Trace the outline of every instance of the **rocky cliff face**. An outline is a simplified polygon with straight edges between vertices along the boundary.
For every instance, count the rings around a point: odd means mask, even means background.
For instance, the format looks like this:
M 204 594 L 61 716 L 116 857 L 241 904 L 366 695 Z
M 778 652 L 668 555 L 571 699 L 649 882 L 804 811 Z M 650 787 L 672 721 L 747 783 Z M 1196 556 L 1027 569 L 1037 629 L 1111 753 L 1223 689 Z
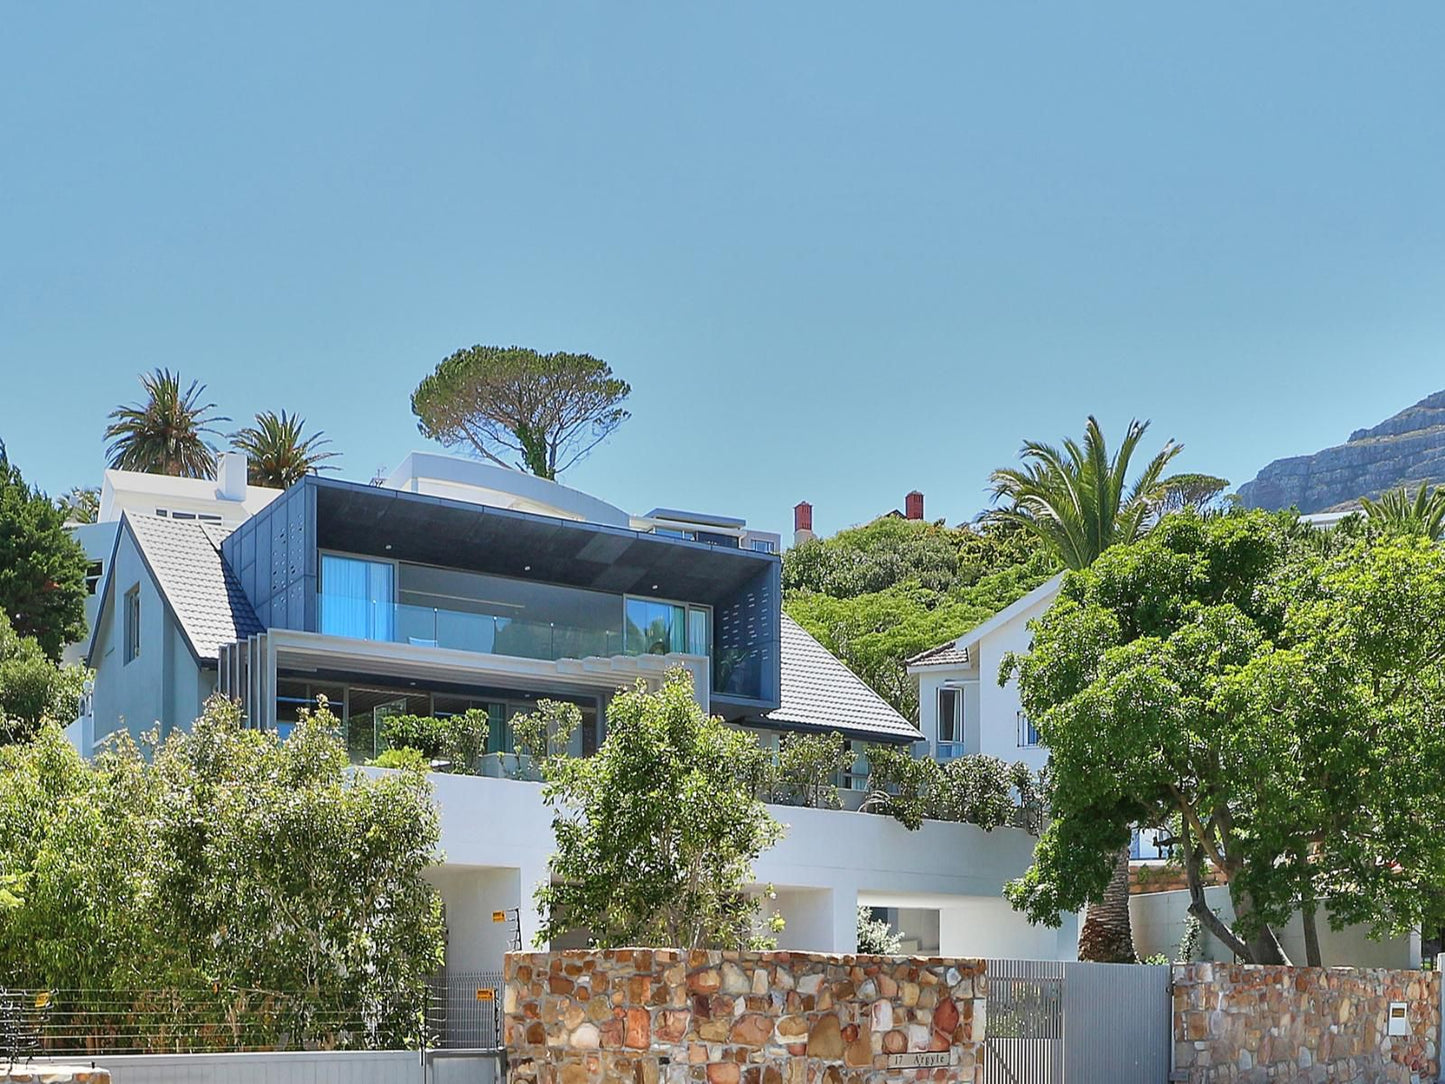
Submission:
M 1347 442 L 1316 453 L 1277 460 L 1264 467 L 1253 481 L 1240 485 L 1239 496 L 1246 507 L 1273 509 L 1296 507 L 1303 513 L 1322 511 L 1355 502 L 1362 496 L 1374 497 L 1385 490 L 1404 484 L 1414 487 L 1423 482 L 1445 482 L 1445 390 L 1433 394 L 1374 427 L 1353 432 Z

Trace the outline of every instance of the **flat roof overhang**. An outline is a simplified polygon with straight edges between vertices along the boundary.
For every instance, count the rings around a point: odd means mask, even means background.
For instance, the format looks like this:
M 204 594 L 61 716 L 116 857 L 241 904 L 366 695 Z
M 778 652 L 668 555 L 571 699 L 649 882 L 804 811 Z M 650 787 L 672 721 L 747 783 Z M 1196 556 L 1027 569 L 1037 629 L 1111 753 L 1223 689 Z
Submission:
M 265 636 L 278 672 L 344 672 L 368 676 L 369 680 L 432 681 L 461 686 L 521 686 L 544 691 L 586 693 L 612 692 L 642 680 L 652 687 L 658 686 L 669 671 L 680 666 L 693 672 L 695 689 L 703 689 L 700 700 L 706 711 L 709 663 L 704 657 L 679 654 L 599 657 L 550 661 L 384 641 L 373 641 L 291 630 L 271 629 Z
M 306 480 L 316 488 L 317 539 L 320 547 L 426 564 L 479 571 L 620 594 L 633 594 L 713 604 L 729 599 L 780 559 L 776 555 L 650 534 L 614 526 L 575 521 L 312 476 Z

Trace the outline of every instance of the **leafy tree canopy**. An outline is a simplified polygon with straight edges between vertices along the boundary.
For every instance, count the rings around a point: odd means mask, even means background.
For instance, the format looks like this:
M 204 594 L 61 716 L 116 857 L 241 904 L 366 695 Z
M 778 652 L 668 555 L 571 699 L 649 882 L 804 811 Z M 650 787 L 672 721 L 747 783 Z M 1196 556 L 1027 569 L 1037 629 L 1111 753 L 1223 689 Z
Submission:
M 85 669 L 78 666 L 61 667 L 48 658 L 34 638 L 21 636 L 15 632 L 4 613 L 0 611 L 0 744 L 28 740 L 45 718 L 64 726 L 75 717 L 87 677 Z
M 248 456 L 248 482 L 253 485 L 287 489 L 309 474 L 336 468 L 324 461 L 337 457 L 338 453 L 323 449 L 332 442 L 319 431 L 308 436 L 304 435 L 305 419 L 282 410 L 279 415 L 273 411 L 263 411 L 256 414 L 254 424 L 242 427 L 230 436 L 232 447 Z
M 1168 476 L 1160 482 L 1152 498 L 1155 513 L 1160 516 L 1186 510 L 1203 511 L 1218 504 L 1220 497 L 1230 484 L 1225 478 L 1199 473 L 1182 473 Z
M 98 519 L 100 503 L 100 488 L 75 486 L 54 501 L 67 523 L 94 523 Z
M 190 733 L 173 732 L 148 763 L 126 736 L 92 762 L 82 760 L 54 725 L 45 725 L 33 742 L 0 749 L 0 884 L 8 883 L 11 903 L 0 908 L 0 983 L 74 991 L 98 1028 L 109 1011 L 128 1035 L 152 1026 L 142 996 L 167 1003 L 184 997 L 190 1018 L 211 1023 L 190 1033 L 139 1034 L 137 1042 L 205 1050 L 208 1038 L 245 1045 L 388 1047 L 415 1044 L 428 976 L 442 963 L 441 903 L 422 873 L 435 860 L 440 828 L 426 777 L 415 770 L 371 778 L 352 769 L 326 710 L 303 718 L 287 741 L 241 727 L 234 706 L 215 698 Z
M 751 942 L 760 902 L 750 894 L 753 862 L 783 831 L 750 789 L 767 755 L 750 736 L 706 715 L 694 699 L 688 675 L 675 671 L 656 694 L 640 685 L 613 698 L 608 712 L 608 736 L 595 757 L 549 760 L 543 798 L 554 811 L 553 829 L 558 849 L 551 859 L 552 882 L 539 887 L 535 895 L 544 919 L 536 939 L 541 945 L 572 930 L 586 930 L 600 948 L 629 945 L 730 948 L 744 947 Z
M 213 478 L 216 468 L 215 455 L 206 440 L 206 435 L 219 435 L 214 424 L 230 419 L 212 414 L 216 404 L 200 402 L 206 387 L 193 379 L 183 392 L 179 373 L 159 369 L 140 377 L 146 400 L 138 404 L 118 407 L 109 414 L 111 421 L 103 436 L 110 442 L 106 452 L 112 468 L 196 478 Z
M 1432 488 L 1422 482 L 1412 498 L 1407 487 L 1402 486 L 1385 492 L 1376 500 L 1362 498 L 1361 505 L 1370 527 L 1382 532 L 1407 535 L 1418 535 L 1437 542 L 1445 532 L 1445 487 Z
M 64 527 L 65 515 L 42 493 L 26 484 L 18 467 L 8 461 L 0 447 L 0 608 L 18 634 L 34 638 L 49 659 L 58 660 L 64 645 L 78 641 L 85 633 L 84 604 L 86 596 L 85 580 L 88 562 L 82 549 Z
M 565 353 L 542 354 L 524 347 L 475 346 L 454 352 L 417 386 L 411 400 L 421 433 L 448 446 L 468 447 L 475 455 L 503 466 L 512 466 L 552 480 L 591 451 L 630 416 L 623 404 L 631 392 L 629 383 L 613 376 L 610 365 L 590 355 Z
M 1150 515 L 1166 467 L 1183 447 L 1171 440 L 1129 481 L 1132 458 L 1150 423 L 1132 420 L 1118 449 L 1110 457 L 1105 437 L 1095 417 L 1088 417 L 1083 442 L 1068 438 L 1061 448 L 1038 441 L 1026 441 L 1020 453 L 1023 467 L 995 469 L 991 477 L 995 500 L 1008 502 L 991 516 L 1021 526 L 1043 540 L 1069 569 L 1083 569 L 1112 545 L 1130 542 L 1141 533 Z
M 1028 657 L 1006 659 L 1000 677 L 1017 670 L 1023 702 L 1051 753 L 1050 820 L 1027 875 L 1009 887 L 1011 900 L 1034 920 L 1051 923 L 1102 893 L 1133 824 L 1174 827 L 1198 919 L 1231 950 L 1253 963 L 1283 961 L 1275 930 L 1298 908 L 1305 914 L 1310 963 L 1318 960 L 1313 914 L 1322 905 L 1334 925 L 1363 921 L 1382 934 L 1418 927 L 1439 896 L 1427 890 L 1445 872 L 1445 810 L 1435 797 L 1445 760 L 1445 729 L 1438 714 L 1445 694 L 1445 553 L 1421 538 L 1343 538 L 1329 547 L 1310 543 L 1285 516 L 1251 512 L 1202 519 L 1193 513 L 1167 517 L 1145 540 L 1109 550 L 1087 570 L 1067 576 L 1059 599 L 1037 623 Z M 1203 882 L 1210 865 L 1226 880 L 1237 919 L 1228 926 L 1204 903 Z

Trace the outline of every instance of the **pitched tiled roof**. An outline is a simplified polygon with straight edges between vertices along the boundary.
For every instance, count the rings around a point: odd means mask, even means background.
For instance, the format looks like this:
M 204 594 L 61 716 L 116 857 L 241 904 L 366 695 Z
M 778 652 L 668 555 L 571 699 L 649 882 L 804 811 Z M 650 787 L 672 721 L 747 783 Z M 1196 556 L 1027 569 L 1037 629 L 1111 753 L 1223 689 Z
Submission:
M 265 631 L 231 570 L 224 562 L 219 548 L 224 533 L 210 525 L 126 514 L 125 521 L 198 659 L 216 660 L 219 646 Z
M 955 639 L 926 650 L 906 660 L 906 666 L 967 666 L 970 662 L 970 653 L 966 647 L 960 648 Z
M 835 730 L 847 736 L 871 740 L 912 741 L 923 740 L 921 733 L 790 617 L 783 613 L 781 620 L 781 707 L 763 716 L 765 720 L 782 726 L 821 731 Z

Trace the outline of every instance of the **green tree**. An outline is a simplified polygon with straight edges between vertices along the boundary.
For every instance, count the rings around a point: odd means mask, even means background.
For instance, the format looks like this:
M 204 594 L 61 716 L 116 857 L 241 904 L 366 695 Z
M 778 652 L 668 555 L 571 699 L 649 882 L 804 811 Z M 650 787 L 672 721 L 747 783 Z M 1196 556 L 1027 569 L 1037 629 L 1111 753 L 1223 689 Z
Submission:
M 0 445 L 0 608 L 18 634 L 34 638 L 49 659 L 58 660 L 64 645 L 78 641 L 86 632 L 84 613 L 88 562 L 83 551 L 64 527 L 65 517 L 42 492 L 26 485 L 18 467 L 9 461 Z
M 405 714 L 386 717 L 382 724 L 382 737 L 389 750 L 412 750 L 421 755 L 431 769 L 450 774 L 480 774 L 480 761 L 485 752 L 490 726 L 489 714 L 481 708 L 470 708 L 464 712 L 440 718 Z M 384 764 L 379 757 L 375 766 L 395 767 L 407 761 L 390 756 Z
M 322 450 L 332 442 L 319 431 L 308 436 L 304 435 L 305 419 L 297 415 L 289 415 L 284 409 L 279 415 L 272 411 L 263 411 L 256 414 L 254 424 L 243 427 L 230 435 L 232 447 L 248 456 L 248 482 L 253 485 L 287 489 L 309 474 L 337 468 L 324 462 L 336 457 L 338 453 Z
M 1308 963 L 1319 964 L 1316 912 L 1323 908 L 1335 926 L 1362 921 L 1379 933 L 1403 931 L 1437 918 L 1438 896 L 1430 891 L 1445 864 L 1445 814 L 1436 798 L 1439 766 L 1445 765 L 1445 731 L 1434 718 L 1445 684 L 1445 552 L 1419 538 L 1357 539 L 1326 555 L 1299 541 L 1286 517 L 1252 513 L 1210 518 L 1172 516 L 1137 544 L 1110 550 L 1087 570 L 1067 577 L 1058 602 L 1036 623 L 1029 656 L 1005 660 L 1005 672 L 1016 670 L 1025 707 L 1051 751 L 1050 820 L 1027 876 L 1009 887 L 1011 900 L 1035 921 L 1053 922 L 1104 891 L 1133 824 L 1174 825 L 1192 900 L 1190 912 L 1229 949 L 1251 963 L 1285 962 L 1275 930 L 1298 908 L 1305 918 Z M 1205 873 L 1211 866 L 1226 882 L 1236 918 L 1229 926 L 1204 902 Z
M 837 784 L 837 777 L 854 763 L 855 756 L 848 743 L 839 732 L 824 734 L 788 734 L 783 737 L 775 761 L 769 765 L 757 794 L 765 801 L 814 808 L 838 809 L 841 805 Z
M 1042 808 L 1038 778 L 1022 761 L 1011 766 L 999 758 L 978 754 L 963 756 L 943 764 L 929 758 L 915 756 L 906 748 L 874 745 L 868 751 L 870 771 L 863 811 L 895 817 L 911 831 L 918 830 L 925 819 L 970 823 L 989 831 L 1009 824 L 1037 834 L 1041 826 Z
M 215 455 L 206 441 L 206 435 L 220 435 L 213 425 L 230 419 L 212 414 L 216 404 L 200 402 L 206 387 L 195 380 L 182 392 L 180 375 L 167 369 L 159 369 L 139 377 L 147 398 L 139 404 L 118 407 L 109 414 L 111 422 L 103 436 L 110 442 L 106 451 L 111 468 L 195 478 L 213 478 L 216 468 Z
M 47 657 L 36 640 L 15 633 L 4 613 L 0 611 L 0 744 L 30 739 L 43 720 L 50 719 L 64 726 L 74 718 L 87 680 L 86 670 L 78 666 L 61 667 Z
M 590 452 L 630 416 L 623 404 L 632 390 L 627 382 L 613 376 L 610 365 L 590 355 L 563 353 L 542 354 L 524 347 L 475 346 L 454 352 L 417 386 L 411 400 L 421 433 L 450 447 L 465 446 L 478 456 L 503 466 L 513 466 L 551 480 Z M 515 463 L 507 463 L 509 453 L 519 457 Z
M 534 712 L 516 715 L 511 721 L 514 748 L 519 752 L 530 757 L 540 767 L 554 758 L 567 755 L 572 737 L 581 725 L 582 719 L 581 708 L 570 702 L 540 699 Z
M 536 940 L 541 945 L 574 930 L 586 930 L 599 947 L 641 945 L 692 948 L 737 948 L 749 944 L 761 901 L 749 894 L 754 859 L 779 838 L 782 829 L 748 788 L 766 755 L 749 736 L 707 716 L 695 701 L 687 674 L 675 671 L 656 694 L 640 685 L 615 696 L 608 711 L 608 736 L 595 757 L 550 761 L 543 797 L 554 811 L 553 828 L 557 849 L 551 860 L 552 881 L 537 888 L 536 899 L 544 918 Z
M 1384 492 L 1377 501 L 1365 497 L 1360 500 L 1369 525 L 1387 533 L 1420 535 L 1432 541 L 1439 541 L 1445 531 L 1445 487 L 1432 488 L 1422 482 L 1412 499 L 1407 488 L 1403 486 Z
M 100 497 L 100 487 L 77 487 L 72 488 L 63 495 L 55 500 L 56 507 L 63 515 L 67 523 L 93 523 L 97 521 L 99 513 Z
M 395 772 L 376 779 L 351 769 L 328 711 L 306 715 L 287 741 L 241 727 L 235 706 L 216 699 L 189 733 L 175 731 L 147 760 L 124 733 L 92 762 L 82 760 L 54 725 L 44 725 L 33 742 L 0 748 L 0 878 L 18 886 L 0 916 L 0 981 L 67 991 L 64 1012 L 84 1012 L 93 1031 L 116 1027 L 150 1048 L 205 1050 L 218 1043 L 257 1047 L 393 1047 L 416 1042 L 428 975 L 440 965 L 443 944 L 439 900 L 422 873 L 435 860 L 440 825 L 423 772 Z M 153 1010 L 179 1003 L 193 1026 L 178 1029 Z
M 1161 516 L 1187 510 L 1204 511 L 1217 505 L 1221 494 L 1230 486 L 1229 480 L 1220 477 L 1197 473 L 1181 473 L 1165 478 L 1159 483 L 1151 500 L 1155 515 Z
M 1087 419 L 1083 443 L 1067 438 L 1062 450 L 1039 441 L 1026 441 L 1020 453 L 1024 467 L 995 469 L 991 477 L 994 499 L 1008 504 L 991 514 L 1035 534 L 1068 569 L 1084 569 L 1113 545 L 1134 541 L 1147 527 L 1166 467 L 1183 447 L 1170 439 L 1130 483 L 1129 477 L 1133 456 L 1150 423 L 1131 420 L 1122 443 L 1111 458 L 1100 425 L 1092 415 Z M 1128 903 L 1128 841 L 1114 860 L 1114 877 L 1108 891 L 1090 904 L 1080 938 L 1080 958 L 1100 962 L 1130 962 L 1135 959 Z
M 991 477 L 994 498 L 1008 503 L 992 514 L 1035 533 L 1069 569 L 1083 569 L 1113 544 L 1131 542 L 1143 531 L 1165 467 L 1183 448 L 1171 439 L 1130 483 L 1129 472 L 1135 450 L 1150 423 L 1131 420 L 1122 443 L 1112 458 L 1096 418 L 1089 416 L 1082 444 L 1070 437 L 1063 442 L 1063 450 L 1042 442 L 1026 441 L 1020 454 L 1025 463 L 1024 467 L 995 469 Z

